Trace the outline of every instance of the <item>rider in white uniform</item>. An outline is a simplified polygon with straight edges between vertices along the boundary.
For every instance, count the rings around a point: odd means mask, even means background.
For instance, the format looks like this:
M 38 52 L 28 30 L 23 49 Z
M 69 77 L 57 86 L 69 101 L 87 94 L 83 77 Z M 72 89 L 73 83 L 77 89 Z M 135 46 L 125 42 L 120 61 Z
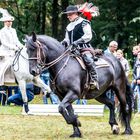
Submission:
M 4 85 L 4 75 L 6 71 L 11 65 L 13 61 L 14 55 L 15 57 L 15 52 L 20 48 L 24 46 L 20 43 L 20 42 L 17 36 L 16 30 L 13 28 L 12 27 L 12 22 L 14 21 L 14 17 L 10 16 L 12 15 L 6 14 L 8 15 L 2 15 L 4 16 L 0 18 L 0 22 L 1 20 L 4 24 L 4 26 L 0 31 L 0 40 L 1 44 L 0 49 L 0 56 L 3 57 L 0 63 L 1 63 L 0 72 L 0 86 L 3 85 Z

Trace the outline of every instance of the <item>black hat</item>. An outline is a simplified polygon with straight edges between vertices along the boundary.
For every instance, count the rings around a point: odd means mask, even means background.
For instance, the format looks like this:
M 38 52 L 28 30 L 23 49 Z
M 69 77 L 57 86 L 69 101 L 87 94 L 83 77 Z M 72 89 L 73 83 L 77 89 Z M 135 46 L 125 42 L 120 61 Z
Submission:
M 75 13 L 79 13 L 77 6 L 71 5 L 67 7 L 66 10 L 62 13 L 64 14 Z

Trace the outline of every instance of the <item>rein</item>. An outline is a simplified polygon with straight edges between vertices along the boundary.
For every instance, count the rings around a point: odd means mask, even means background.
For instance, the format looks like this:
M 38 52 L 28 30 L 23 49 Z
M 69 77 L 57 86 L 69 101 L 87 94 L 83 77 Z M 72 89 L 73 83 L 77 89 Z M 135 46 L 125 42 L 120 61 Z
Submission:
M 66 56 L 67 56 L 70 50 L 69 48 L 61 55 L 59 57 L 52 61 L 48 63 L 45 63 L 45 60 L 44 58 L 44 60 L 43 62 L 41 58 L 41 53 L 42 45 L 38 40 L 35 42 L 34 42 L 37 46 L 37 57 L 33 57 L 28 59 L 31 60 L 40 60 L 38 61 L 39 65 L 42 65 L 40 66 L 45 67 L 45 69 L 47 69 L 53 66 Z M 45 59 L 45 54 L 44 55 L 44 51 L 42 51 L 42 52 Z
M 65 62 L 59 71 L 58 71 L 53 80 L 52 83 L 53 84 L 55 85 L 55 82 L 59 74 L 66 66 L 69 60 L 70 56 L 68 55 L 70 51 L 72 46 L 71 46 L 67 49 L 66 50 L 66 51 L 59 56 L 59 57 L 52 61 L 48 63 L 45 63 L 45 60 L 44 58 L 44 61 L 42 61 L 41 56 L 41 50 L 42 48 L 43 57 L 45 58 L 45 55 L 42 47 L 42 44 L 37 40 L 38 41 L 34 42 L 36 44 L 37 48 L 37 57 L 33 57 L 28 59 L 31 60 L 37 60 L 38 64 L 41 65 L 42 69 L 43 69 L 43 71 L 48 69 L 56 64 L 66 56 L 68 56 Z
M 12 65 L 15 72 L 17 72 L 19 69 L 19 57 L 21 54 L 21 52 L 23 48 L 22 49 L 18 49 L 20 50 L 16 53 L 15 59 L 14 57 L 13 64 Z M 16 71 L 14 68 L 14 67 L 16 64 L 17 63 L 18 63 L 18 67 Z
M 13 61 L 13 65 L 12 63 L 13 69 L 16 64 L 17 63 L 18 63 L 18 67 L 16 71 L 14 68 L 14 70 L 16 73 L 19 69 L 19 57 L 22 56 L 25 60 L 29 61 L 29 59 L 25 57 L 21 54 L 21 52 L 23 48 L 19 49 L 16 53 L 16 55 Z

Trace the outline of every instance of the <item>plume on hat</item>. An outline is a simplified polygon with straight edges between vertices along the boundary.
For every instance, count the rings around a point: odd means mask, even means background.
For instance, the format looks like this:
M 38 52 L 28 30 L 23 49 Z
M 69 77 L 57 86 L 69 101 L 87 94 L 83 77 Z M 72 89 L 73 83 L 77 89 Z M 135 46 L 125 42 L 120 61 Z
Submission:
M 0 8 L 0 13 L 2 13 L 2 18 L 1 16 L 0 21 L 9 21 L 7 20 L 13 21 L 14 19 L 14 17 L 10 15 L 8 11 L 6 9 Z
M 0 8 L 0 14 L 1 12 L 3 16 L 11 16 L 6 9 Z
M 78 11 L 82 12 L 83 15 L 89 20 L 93 19 L 91 18 L 94 17 L 99 16 L 100 15 L 99 10 L 99 8 L 98 7 L 93 5 L 93 3 L 89 3 L 87 2 L 81 5 L 78 5 Z

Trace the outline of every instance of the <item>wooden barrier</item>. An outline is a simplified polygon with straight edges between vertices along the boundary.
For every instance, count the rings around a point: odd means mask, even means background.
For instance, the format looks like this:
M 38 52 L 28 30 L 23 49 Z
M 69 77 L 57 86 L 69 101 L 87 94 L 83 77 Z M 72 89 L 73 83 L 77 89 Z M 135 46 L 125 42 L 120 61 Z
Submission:
M 104 112 L 104 105 L 73 105 L 75 113 L 76 114 L 78 114 L 80 116 L 103 116 Z M 60 113 L 58 111 L 58 105 L 48 104 L 29 104 L 29 108 L 31 116 L 32 115 L 60 115 Z

